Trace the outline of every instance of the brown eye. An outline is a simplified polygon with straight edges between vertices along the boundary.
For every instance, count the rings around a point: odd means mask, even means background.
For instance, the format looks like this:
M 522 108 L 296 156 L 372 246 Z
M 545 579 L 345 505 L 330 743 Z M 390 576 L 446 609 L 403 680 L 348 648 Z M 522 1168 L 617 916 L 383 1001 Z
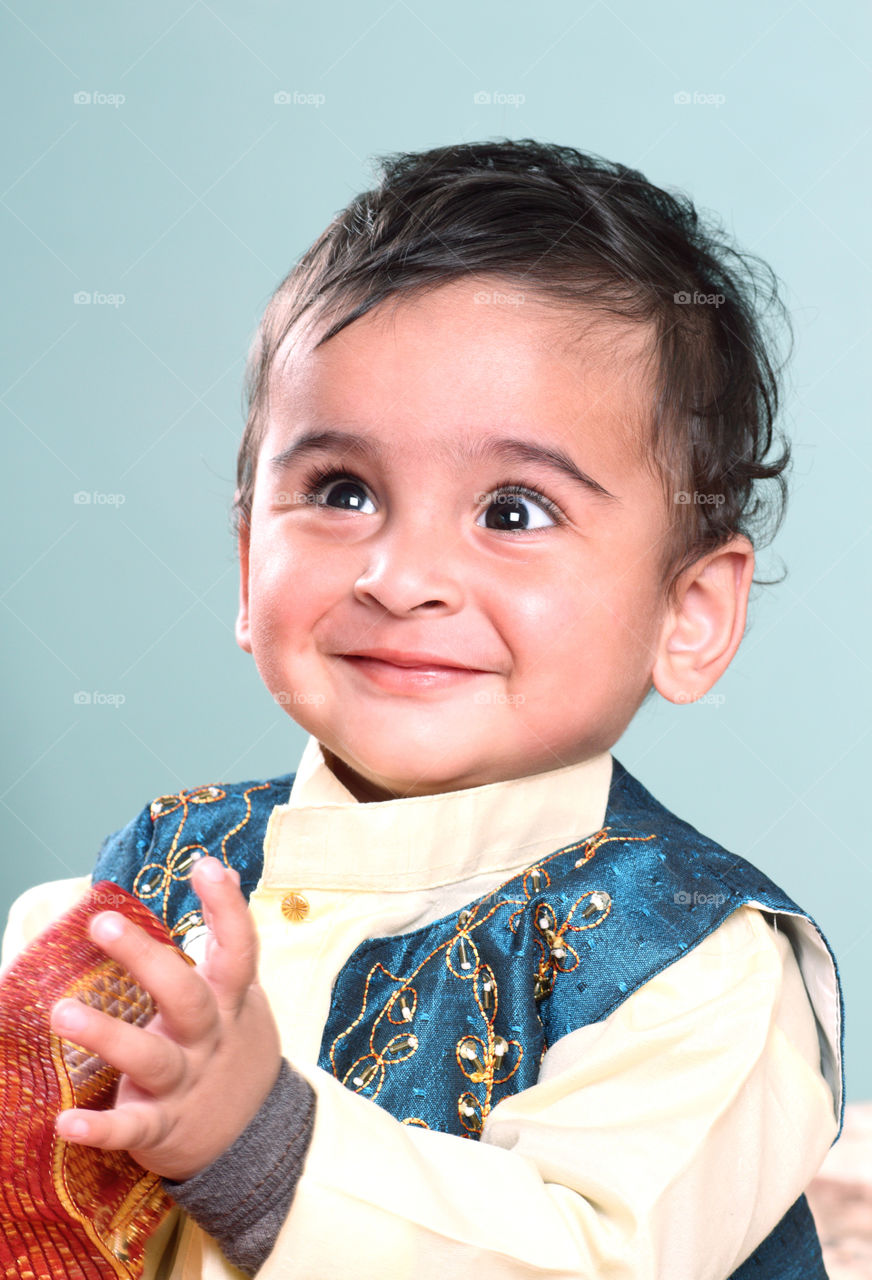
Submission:
M 362 511 L 365 502 L 371 502 L 362 483 L 355 477 L 344 471 L 334 468 L 317 468 L 306 477 L 304 488 L 306 495 L 313 499 L 315 505 L 326 506 L 349 511 Z
M 522 485 L 513 485 L 494 492 L 491 496 L 490 504 L 484 513 L 485 527 L 499 531 L 515 532 L 557 526 L 561 521 L 560 514 L 555 504 L 543 495 Z
M 348 510 L 362 510 L 364 503 L 370 500 L 362 491 L 361 486 L 355 482 L 347 480 L 333 481 L 327 486 L 322 486 L 321 491 L 326 493 L 320 505 L 337 507 Z

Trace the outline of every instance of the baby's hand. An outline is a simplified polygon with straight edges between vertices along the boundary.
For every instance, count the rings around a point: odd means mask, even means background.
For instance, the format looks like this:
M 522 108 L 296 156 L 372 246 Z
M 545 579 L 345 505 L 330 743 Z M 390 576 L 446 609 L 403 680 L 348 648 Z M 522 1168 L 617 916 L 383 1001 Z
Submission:
M 278 1030 L 264 992 L 257 982 L 258 937 L 235 871 L 229 871 L 217 860 L 208 856 L 195 864 L 191 877 L 210 930 L 204 963 L 194 967 L 173 949 L 153 939 L 118 913 L 102 912 L 90 922 L 91 937 L 112 958 L 125 968 L 155 1000 L 158 1012 L 146 1027 L 135 1027 L 72 998 L 61 1000 L 52 1009 L 51 1024 L 55 1033 L 91 1051 L 121 1072 L 115 1107 L 106 1111 L 71 1109 L 59 1113 L 55 1130 L 65 1140 L 108 1150 L 126 1149 L 143 1168 L 179 1182 L 201 1171 L 237 1139 L 259 1109 L 277 1079 L 281 1061 Z

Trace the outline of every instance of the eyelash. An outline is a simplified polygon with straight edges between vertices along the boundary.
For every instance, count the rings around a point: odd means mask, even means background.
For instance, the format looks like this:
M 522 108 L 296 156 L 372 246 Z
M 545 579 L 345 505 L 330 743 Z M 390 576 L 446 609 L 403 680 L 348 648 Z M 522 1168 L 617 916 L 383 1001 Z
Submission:
M 324 465 L 316 464 L 308 472 L 303 481 L 303 490 L 307 496 L 312 496 L 326 485 L 327 481 L 345 480 L 365 486 L 352 472 L 330 464 Z M 506 483 L 495 488 L 490 494 L 491 500 L 498 493 L 510 493 L 527 498 L 541 505 L 558 526 L 565 523 L 565 518 L 560 508 L 550 499 L 538 491 L 520 483 Z

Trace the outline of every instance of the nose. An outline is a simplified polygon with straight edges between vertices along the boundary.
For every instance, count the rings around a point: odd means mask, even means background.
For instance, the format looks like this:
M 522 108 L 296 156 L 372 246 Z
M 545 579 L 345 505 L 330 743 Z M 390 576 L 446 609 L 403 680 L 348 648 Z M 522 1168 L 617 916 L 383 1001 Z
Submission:
M 396 527 L 385 531 L 370 544 L 370 557 L 365 568 L 354 584 L 354 596 L 364 604 L 377 603 L 396 616 L 406 616 L 416 611 L 455 613 L 462 607 L 464 595 L 459 566 L 459 539 L 437 540 L 432 522 L 426 524 L 422 521 L 414 526 Z

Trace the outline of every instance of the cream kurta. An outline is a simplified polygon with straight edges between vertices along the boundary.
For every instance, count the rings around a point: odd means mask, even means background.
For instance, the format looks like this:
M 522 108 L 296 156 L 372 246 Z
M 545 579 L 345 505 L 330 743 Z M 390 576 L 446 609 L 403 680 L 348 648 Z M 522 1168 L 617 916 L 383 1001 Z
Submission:
M 293 1205 L 270 1257 L 258 1273 L 261 1280 L 394 1280 L 474 1276 L 478 1280 L 578 1277 L 618 1280 L 718 1280 L 729 1275 L 770 1231 L 818 1169 L 838 1130 L 839 1080 L 823 1078 L 814 1010 L 789 940 L 754 906 L 741 906 L 699 944 L 640 988 L 603 1020 L 567 1035 L 546 1052 L 536 1086 L 497 1103 L 476 1142 L 402 1124 L 372 1102 L 349 1091 L 316 1065 L 334 977 L 355 947 L 367 937 L 404 933 L 452 912 L 547 854 L 599 830 L 604 819 L 613 762 L 610 753 L 551 772 L 451 793 L 360 805 L 327 768 L 318 742 L 309 737 L 288 802 L 273 809 L 265 838 L 264 873 L 250 901 L 261 941 L 261 976 L 280 1027 L 283 1052 L 317 1090 L 318 1102 L 312 1143 Z M 166 1225 L 150 1244 L 146 1280 L 208 1280 L 241 1275 L 197 1226 L 180 1215 L 181 1239 Z M 37 886 L 14 903 L 4 944 L 4 962 L 87 889 L 89 877 Z M 291 923 L 280 908 L 289 889 L 307 899 L 308 915 Z M 826 991 L 811 993 L 824 1006 Z

